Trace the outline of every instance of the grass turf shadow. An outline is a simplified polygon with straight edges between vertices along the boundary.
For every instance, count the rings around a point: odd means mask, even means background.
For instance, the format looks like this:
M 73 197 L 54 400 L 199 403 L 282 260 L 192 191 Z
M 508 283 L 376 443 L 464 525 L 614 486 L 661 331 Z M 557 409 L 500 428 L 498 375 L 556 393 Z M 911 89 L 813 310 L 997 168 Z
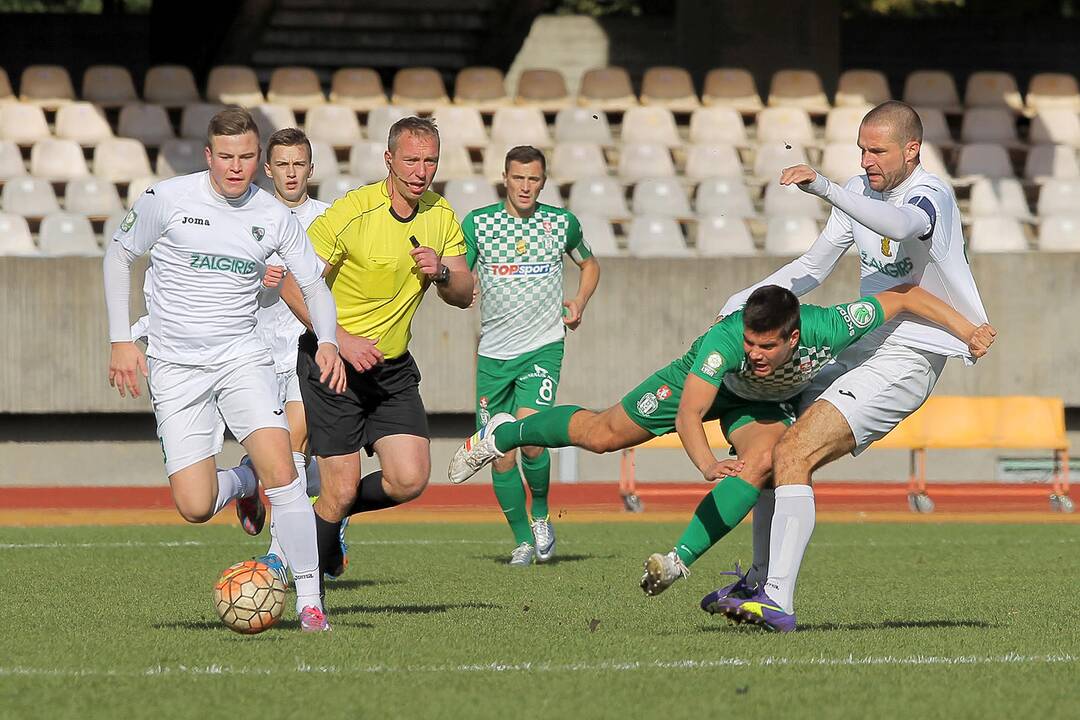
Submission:
M 982 620 L 924 620 L 920 621 L 896 620 L 887 620 L 879 622 L 855 623 L 823 623 L 799 625 L 795 632 L 821 632 L 899 629 L 921 629 L 966 628 L 989 629 L 997 626 Z M 759 627 L 746 622 L 741 624 L 704 625 L 699 628 L 703 632 L 733 632 L 764 631 Z
M 150 626 L 155 629 L 173 630 L 178 629 L 218 632 L 222 631 L 232 633 L 224 624 L 219 621 L 202 620 L 204 621 L 176 621 L 156 623 Z M 272 629 L 299 630 L 299 620 L 291 619 L 277 623 Z M 339 624 L 345 627 L 354 628 L 374 628 L 372 624 L 361 622 L 338 622 L 335 618 L 331 624 L 334 626 Z
M 332 605 L 329 609 L 330 616 L 334 617 L 344 614 L 393 614 L 424 615 L 447 612 L 452 610 L 463 609 L 488 610 L 503 608 L 499 605 L 485 603 L 469 602 L 467 603 L 456 603 L 421 605 L 406 604 L 400 605 L 350 605 L 338 607 Z
M 536 564 L 549 565 L 557 565 L 561 563 L 576 563 L 590 560 L 605 559 L 615 559 L 614 555 L 572 554 L 560 554 L 545 562 Z M 508 555 L 485 554 L 473 556 L 476 560 L 486 560 L 501 565 L 508 565 Z
M 404 585 L 405 581 L 398 579 L 334 579 L 336 580 L 326 580 L 325 587 L 328 592 L 335 590 L 349 590 L 392 585 Z

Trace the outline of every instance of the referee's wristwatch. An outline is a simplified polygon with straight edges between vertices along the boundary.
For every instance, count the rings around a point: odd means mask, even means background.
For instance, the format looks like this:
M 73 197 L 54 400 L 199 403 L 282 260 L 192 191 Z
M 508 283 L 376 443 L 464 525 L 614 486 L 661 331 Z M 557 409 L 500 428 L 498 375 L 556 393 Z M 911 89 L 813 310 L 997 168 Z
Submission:
M 443 264 L 440 264 L 440 268 L 435 275 L 432 276 L 432 282 L 437 285 L 441 286 L 447 284 L 450 280 L 450 271 L 449 267 Z

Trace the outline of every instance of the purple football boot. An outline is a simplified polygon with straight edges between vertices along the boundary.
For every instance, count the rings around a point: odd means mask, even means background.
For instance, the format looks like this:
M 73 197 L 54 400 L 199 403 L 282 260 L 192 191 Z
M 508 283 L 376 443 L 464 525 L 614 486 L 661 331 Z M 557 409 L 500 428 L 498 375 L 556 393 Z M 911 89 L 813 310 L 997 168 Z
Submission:
M 737 623 L 745 623 L 757 625 L 774 632 L 793 632 L 796 628 L 796 613 L 787 613 L 766 594 L 764 587 L 760 587 L 750 598 L 739 600 L 731 597 L 720 602 L 718 611 Z
M 755 587 L 750 585 L 747 579 L 750 571 L 743 573 L 740 564 L 736 561 L 734 571 L 724 571 L 719 574 L 733 576 L 737 578 L 735 582 L 715 590 L 703 597 L 700 604 L 701 609 L 712 614 L 723 611 L 722 601 L 730 599 L 742 600 L 747 599 L 753 595 Z

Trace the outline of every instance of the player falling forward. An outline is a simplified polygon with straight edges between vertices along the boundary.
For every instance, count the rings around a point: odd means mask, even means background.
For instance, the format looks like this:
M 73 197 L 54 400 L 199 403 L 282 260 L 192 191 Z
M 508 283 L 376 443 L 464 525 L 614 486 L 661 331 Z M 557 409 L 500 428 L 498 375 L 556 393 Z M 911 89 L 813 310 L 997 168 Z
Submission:
M 536 202 L 546 180 L 546 160 L 542 152 L 530 146 L 517 146 L 506 154 L 504 174 L 508 200 L 469 212 L 462 224 L 468 267 L 476 271 L 480 282 L 481 322 L 476 381 L 476 413 L 478 427 L 485 426 L 493 414 L 508 412 L 522 418 L 553 406 L 560 377 L 566 328 L 576 329 L 599 280 L 600 267 L 584 239 L 577 218 L 570 212 Z M 545 447 L 522 447 L 520 475 L 514 450 L 492 462 L 493 489 L 516 542 L 509 565 L 524 566 L 552 559 L 555 551 L 555 533 L 549 518 L 550 457 Z M 577 295 L 569 300 L 563 301 L 563 255 L 568 255 L 581 269 Z M 522 475 L 532 495 L 531 512 L 527 507 Z
M 335 343 L 336 308 L 321 274 L 322 267 L 294 214 L 252 184 L 259 157 L 258 129 L 248 111 L 232 106 L 215 115 L 209 123 L 206 153 L 208 171 L 161 181 L 142 194 L 110 243 L 103 263 L 111 345 L 109 380 L 123 394 L 139 395 L 138 372 L 147 378 L 173 498 L 179 512 L 188 522 L 204 523 L 236 498 L 246 532 L 260 531 L 265 515 L 256 484 L 261 481 L 272 506 L 283 551 L 293 569 L 301 628 L 306 631 L 330 630 L 320 599 L 314 514 L 290 456 L 288 428 L 278 398 L 272 355 L 255 333 L 258 298 L 265 259 L 277 251 L 300 284 L 319 336 L 318 363 L 324 381 L 337 390 L 343 387 L 344 374 Z M 131 263 L 149 251 L 153 263 L 146 358 L 131 340 L 128 322 Z M 219 413 L 250 455 L 251 466 L 217 472 L 214 459 L 223 442 Z

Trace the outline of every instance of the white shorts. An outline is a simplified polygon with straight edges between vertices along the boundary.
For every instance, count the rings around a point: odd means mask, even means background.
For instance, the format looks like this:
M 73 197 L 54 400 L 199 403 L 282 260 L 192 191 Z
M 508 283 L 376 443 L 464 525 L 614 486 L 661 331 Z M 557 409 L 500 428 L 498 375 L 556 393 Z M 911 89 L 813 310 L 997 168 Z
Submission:
M 257 429 L 275 427 L 289 430 L 282 405 L 279 401 L 273 364 L 268 354 L 251 356 L 212 366 L 193 366 L 176 364 L 154 358 L 148 358 L 150 392 L 165 462 L 166 471 L 169 475 L 221 452 L 225 423 L 240 442 Z
M 853 434 L 856 446 L 852 454 L 859 455 L 872 443 L 886 435 L 901 421 L 920 407 L 930 395 L 944 367 L 947 356 L 915 349 L 887 340 L 883 343 L 860 347 L 858 343 L 845 351 L 821 372 L 802 395 L 800 401 L 800 415 L 817 399 L 826 400 L 837 408 L 845 418 Z
M 291 368 L 284 371 L 277 371 L 276 376 L 278 391 L 278 399 L 282 406 L 291 402 L 302 402 L 299 380 L 295 368 Z

